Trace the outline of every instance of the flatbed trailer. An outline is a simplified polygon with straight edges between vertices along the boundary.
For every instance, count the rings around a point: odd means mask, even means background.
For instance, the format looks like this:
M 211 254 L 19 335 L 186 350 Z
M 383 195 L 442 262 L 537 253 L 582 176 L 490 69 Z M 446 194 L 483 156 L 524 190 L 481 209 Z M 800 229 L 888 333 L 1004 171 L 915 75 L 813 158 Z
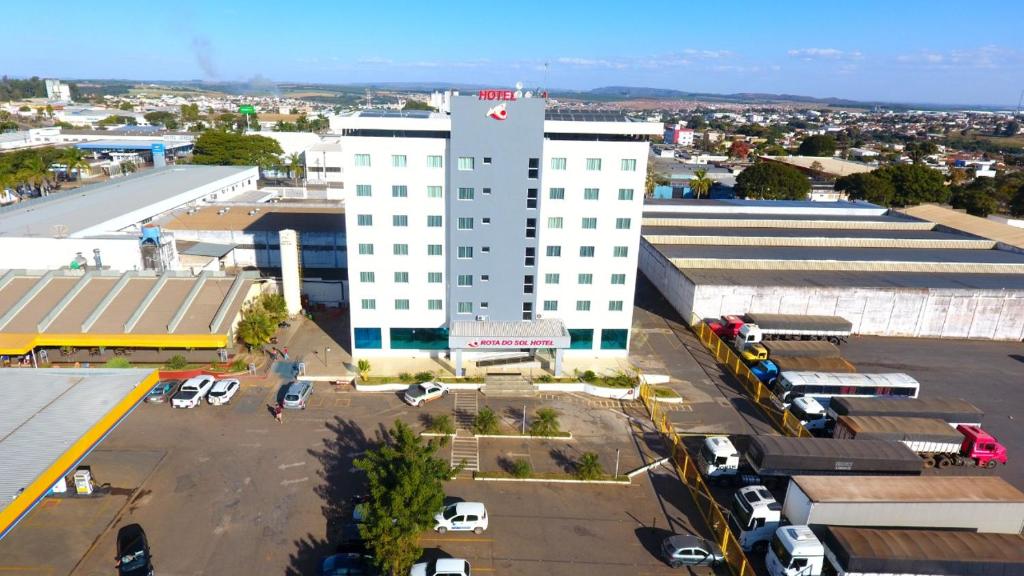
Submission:
M 824 438 L 792 437 L 760 435 L 752 437 L 746 454 L 746 460 L 755 474 L 761 477 L 788 477 L 804 474 L 829 474 L 862 475 L 866 474 L 897 475 L 920 475 L 923 467 L 919 456 L 901 443 L 882 440 L 840 440 Z
M 830 342 L 819 340 L 775 340 L 763 343 L 773 360 L 792 357 L 813 358 L 841 358 L 841 352 L 838 346 Z
M 852 334 L 852 322 L 838 316 L 781 314 L 748 313 L 745 318 L 748 323 L 755 324 L 760 328 L 765 340 L 781 339 L 798 340 L 828 340 L 834 344 L 838 344 L 845 341 Z
M 938 418 L 953 426 L 964 424 L 980 426 L 984 417 L 984 412 L 966 400 L 955 398 L 929 397 L 922 398 L 838 397 L 832 400 L 827 410 L 828 417 L 834 421 L 841 416 L 877 416 L 931 418 Z

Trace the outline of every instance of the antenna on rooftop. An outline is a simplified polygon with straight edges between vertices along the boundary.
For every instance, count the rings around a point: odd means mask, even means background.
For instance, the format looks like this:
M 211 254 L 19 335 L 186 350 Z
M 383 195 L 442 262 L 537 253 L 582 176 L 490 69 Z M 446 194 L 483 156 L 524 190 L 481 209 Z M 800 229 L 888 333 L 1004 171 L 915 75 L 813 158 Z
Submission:
M 57 224 L 52 226 L 52 233 L 55 238 L 67 238 L 69 229 L 67 225 L 63 224 Z

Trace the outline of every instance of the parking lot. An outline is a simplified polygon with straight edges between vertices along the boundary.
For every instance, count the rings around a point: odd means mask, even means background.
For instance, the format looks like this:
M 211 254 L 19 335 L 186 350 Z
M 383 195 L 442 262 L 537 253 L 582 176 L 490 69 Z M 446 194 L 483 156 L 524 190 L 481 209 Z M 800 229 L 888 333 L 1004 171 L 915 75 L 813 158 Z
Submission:
M 138 521 L 149 534 L 157 573 L 175 575 L 214 574 L 316 574 L 319 560 L 335 551 L 331 530 L 349 516 L 348 499 L 360 490 L 359 476 L 351 466 L 352 458 L 364 452 L 397 417 L 421 430 L 427 414 L 454 414 L 454 394 L 418 409 L 405 406 L 395 393 L 363 394 L 318 383 L 307 410 L 285 411 L 283 424 L 276 423 L 269 409 L 279 393 L 279 380 L 273 376 L 264 381 L 248 380 L 229 406 L 176 410 L 166 405 L 142 405 L 124 421 L 84 463 L 91 465 L 98 483 L 110 483 L 112 494 L 100 498 L 47 500 L 0 544 L 0 571 L 24 574 L 106 575 L 112 573 L 116 528 Z M 486 502 L 491 520 L 489 530 L 480 535 L 425 533 L 420 541 L 428 556 L 466 557 L 480 574 L 676 574 L 655 556 L 661 539 L 670 532 L 702 531 L 691 522 L 690 499 L 672 471 L 660 467 L 637 476 L 629 486 L 488 482 L 459 479 L 445 486 L 449 497 Z M 571 441 L 481 440 L 481 468 L 499 467 L 499 457 L 526 453 L 537 470 L 566 468 L 579 451 L 598 451 L 606 471 L 611 473 L 617 448 L 623 473 L 655 454 L 641 430 L 634 436 L 630 418 L 616 403 L 594 404 L 581 397 L 527 399 L 528 413 L 543 405 L 557 408 L 563 428 L 580 435 Z M 489 400 L 480 395 L 480 406 L 489 404 L 511 424 L 522 399 Z M 447 447 L 439 455 L 449 458 Z

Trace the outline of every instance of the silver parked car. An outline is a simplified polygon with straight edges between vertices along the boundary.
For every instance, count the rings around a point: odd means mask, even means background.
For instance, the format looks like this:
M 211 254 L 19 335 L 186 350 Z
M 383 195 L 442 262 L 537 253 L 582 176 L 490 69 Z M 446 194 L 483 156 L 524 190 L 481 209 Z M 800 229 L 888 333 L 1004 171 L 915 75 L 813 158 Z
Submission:
M 707 566 L 718 567 L 724 560 L 724 556 L 720 548 L 717 544 L 696 536 L 676 534 L 668 537 L 662 542 L 662 556 L 671 567 L 676 568 L 684 566 Z
M 284 408 L 295 409 L 305 409 L 308 400 L 313 391 L 313 386 L 312 382 L 306 381 L 294 381 L 286 389 L 282 404 Z

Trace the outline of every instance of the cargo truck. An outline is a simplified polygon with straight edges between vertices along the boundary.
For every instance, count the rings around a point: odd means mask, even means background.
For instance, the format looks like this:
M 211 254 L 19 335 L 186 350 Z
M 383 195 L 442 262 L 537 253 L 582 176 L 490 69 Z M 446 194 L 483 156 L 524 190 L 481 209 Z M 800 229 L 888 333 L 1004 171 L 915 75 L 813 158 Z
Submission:
M 741 484 L 775 484 L 794 475 L 824 474 L 851 475 L 879 474 L 884 475 L 919 475 L 922 471 L 921 458 L 900 442 L 776 436 L 751 436 L 749 446 L 742 458 L 729 438 L 722 436 L 706 437 L 696 460 L 701 473 L 711 482 Z
M 778 527 L 784 524 L 819 526 L 846 526 L 933 529 L 958 529 L 996 533 L 1019 534 L 1024 528 L 1024 493 L 1000 478 L 979 476 L 970 477 L 814 476 L 795 476 L 790 479 L 783 504 L 779 504 L 765 486 L 749 486 L 737 490 L 731 503 L 729 519 L 730 527 L 745 550 L 765 548 Z
M 837 346 L 830 342 L 819 340 L 781 340 L 771 341 L 758 324 L 744 323 L 735 332 L 731 329 L 736 324 L 731 324 L 729 328 L 716 331 L 723 341 L 731 345 L 746 363 L 751 364 L 769 359 L 794 358 L 802 358 L 806 366 L 830 366 L 837 363 L 836 359 L 841 360 L 841 355 Z M 849 366 L 848 362 L 841 365 Z
M 902 417 L 937 418 L 943 420 L 953 427 L 962 424 L 981 427 L 985 412 L 963 399 L 935 397 L 919 398 L 876 398 L 842 397 L 833 399 L 827 410 L 828 417 L 833 422 L 840 416 L 879 416 Z
M 915 418 L 880 416 L 840 416 L 836 422 L 833 434 L 834 439 L 851 439 L 887 440 L 900 442 L 918 454 L 923 459 L 924 467 L 975 466 L 993 468 L 999 463 L 1006 464 L 1008 460 L 1006 448 L 992 436 L 979 427 L 961 424 L 954 429 L 942 420 L 931 418 Z
M 718 319 L 705 321 L 722 340 L 730 341 L 738 335 L 743 326 L 749 324 L 756 324 L 762 333 L 764 340 L 826 340 L 836 344 L 846 341 L 852 332 L 852 323 L 842 317 L 834 316 L 782 314 L 748 313 L 745 318 L 737 315 L 728 315 Z
M 1016 576 L 1024 574 L 1024 536 L 1011 534 L 997 534 L 947 530 L 890 530 L 849 527 L 823 527 L 813 531 L 806 524 L 780 527 L 772 539 L 765 561 L 768 574 L 776 576 Z

